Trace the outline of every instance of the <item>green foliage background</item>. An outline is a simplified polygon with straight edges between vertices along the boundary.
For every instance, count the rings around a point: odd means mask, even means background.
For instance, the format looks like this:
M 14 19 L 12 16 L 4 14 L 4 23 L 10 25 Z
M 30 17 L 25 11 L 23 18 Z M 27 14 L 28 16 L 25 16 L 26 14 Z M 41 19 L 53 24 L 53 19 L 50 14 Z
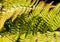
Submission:
M 59 38 L 60 40 L 60 32 L 58 31 L 56 31 L 60 25 L 60 3 L 59 3 L 56 5 L 52 5 L 53 2 L 49 3 L 45 3 L 44 1 L 34 0 L 2 0 L 2 3 L 0 0 L 1 4 L 0 2 L 1 6 L 0 11 L 1 9 L 0 14 L 0 42 L 60 42 Z

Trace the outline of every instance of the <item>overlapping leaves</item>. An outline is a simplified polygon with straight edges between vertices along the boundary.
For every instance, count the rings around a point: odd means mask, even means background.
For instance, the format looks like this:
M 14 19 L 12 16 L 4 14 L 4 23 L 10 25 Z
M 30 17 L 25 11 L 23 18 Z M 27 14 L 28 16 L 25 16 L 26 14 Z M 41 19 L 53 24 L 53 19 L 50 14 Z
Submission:
M 8 35 L 9 38 L 9 34 L 12 34 L 13 35 L 18 33 L 17 38 L 15 40 L 17 40 L 18 41 L 20 39 L 21 36 L 21 34 L 25 34 L 26 37 L 28 34 L 32 33 L 34 35 L 34 34 L 37 34 L 37 32 L 40 32 L 40 33 L 46 33 L 47 31 L 53 31 L 56 30 L 60 26 L 60 3 L 58 3 L 56 6 L 51 5 L 53 3 L 47 4 L 44 2 L 42 0 L 40 3 L 39 0 L 24 0 L 23 2 L 22 0 L 15 0 L 13 1 L 13 0 L 3 0 L 3 4 L 2 5 L 3 7 L 2 7 L 2 14 L 0 15 L 0 31 L 2 29 L 3 26 L 3 29 L 5 29 L 5 30 L 2 30 L 2 32 L 0 33 L 1 35 L 5 34 L 6 31 L 6 35 L 5 36 Z M 16 42 L 16 41 L 13 41 Z M 12 33 L 13 33 L 13 34 Z M 3 38 L 3 37 L 2 38 Z M 13 37 L 12 37 L 13 38 Z M 18 40 L 17 39 L 18 39 Z

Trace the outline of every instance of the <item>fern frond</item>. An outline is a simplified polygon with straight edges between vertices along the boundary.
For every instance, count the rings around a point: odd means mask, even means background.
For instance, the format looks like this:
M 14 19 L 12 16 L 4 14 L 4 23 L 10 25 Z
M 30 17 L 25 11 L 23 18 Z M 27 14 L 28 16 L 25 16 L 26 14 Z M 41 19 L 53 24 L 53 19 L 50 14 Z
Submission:
M 57 18 L 57 15 L 60 15 L 59 12 L 60 12 L 59 9 L 60 9 L 60 3 L 56 7 L 50 10 L 49 12 L 46 13 L 46 11 L 48 11 L 48 9 L 45 11 L 45 13 L 41 13 L 42 14 L 42 18 L 44 18 L 44 19 L 47 23 L 50 24 L 53 30 L 56 30 L 59 26 L 60 25 L 59 23 L 58 20 L 55 19 L 59 19 Z M 44 12 L 44 10 L 42 12 Z M 44 15 L 45 14 L 45 15 Z M 59 25 L 58 24 L 59 24 Z
M 21 0 L 18 0 L 18 1 L 15 0 L 15 1 L 13 1 L 11 0 L 9 1 L 9 0 L 3 0 L 2 6 L 4 7 L 2 8 L 2 15 L 0 15 L 0 16 L 2 16 L 1 20 L 0 21 L 1 23 L 0 23 L 0 30 L 3 26 L 6 20 L 12 17 L 14 17 L 12 18 L 12 22 L 18 16 L 18 14 L 23 14 L 26 11 L 26 13 L 31 11 L 30 10 L 32 9 L 30 6 L 28 7 L 29 4 L 32 2 L 29 0 L 26 2 Z M 29 2 L 29 4 L 27 6 L 25 6 L 26 5 L 20 2 L 24 2 L 25 3 Z M 34 3 L 34 1 L 32 3 Z M 26 9 L 28 10 L 26 11 Z M 18 3 L 16 4 L 16 3 Z M 21 4 L 19 5 L 19 4 Z M 23 5 L 21 6 L 21 5 Z M 16 12 L 16 13 L 15 13 Z M 15 15 L 16 14 L 16 15 Z
M 1 0 L 3 1 L 1 5 L 1 9 L 0 7 L 1 12 L 0 13 L 1 13 L 0 16 L 0 31 L 1 31 L 0 34 L 1 38 L 0 36 L 0 41 L 5 42 L 5 40 L 8 40 L 6 42 L 10 41 L 11 42 L 21 42 L 19 41 L 24 42 L 26 42 L 27 39 L 27 42 L 29 41 L 30 42 L 50 42 L 48 41 L 55 42 L 59 42 L 58 38 L 59 39 L 60 39 L 60 35 L 59 37 L 60 32 L 56 32 L 55 30 L 57 30 L 60 25 L 60 3 L 59 3 L 56 5 L 52 5 L 53 2 L 52 2 L 49 4 L 45 3 L 44 1 L 36 0 L 23 0 L 25 1 L 21 0 L 13 0 L 15 1 L 11 0 Z M 6 30 L 1 30 L 3 29 L 4 29 Z M 53 39 L 54 40 L 51 39 L 52 37 Z M 5 37 L 6 39 L 4 39 Z M 52 31 L 54 32 L 51 32 Z
M 9 42 L 7 41 L 12 42 L 17 42 L 17 39 L 18 41 L 19 42 L 37 42 L 35 41 L 40 42 L 60 42 L 60 32 L 56 31 L 55 32 L 51 32 L 47 31 L 49 32 L 42 34 L 38 32 L 37 31 L 37 36 L 35 33 L 33 37 L 32 33 L 28 34 L 26 38 L 25 35 L 25 34 L 20 35 L 20 40 L 19 38 L 18 40 L 19 35 L 18 37 L 19 33 L 13 33 L 15 34 L 11 33 L 6 34 L 8 33 L 6 32 L 0 35 L 0 42 Z

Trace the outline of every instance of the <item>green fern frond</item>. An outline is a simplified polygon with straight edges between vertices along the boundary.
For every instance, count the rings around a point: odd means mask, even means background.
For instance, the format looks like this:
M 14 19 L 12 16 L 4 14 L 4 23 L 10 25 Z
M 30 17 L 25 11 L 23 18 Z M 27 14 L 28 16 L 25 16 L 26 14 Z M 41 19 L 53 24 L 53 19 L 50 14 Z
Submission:
M 20 39 L 18 40 L 18 38 L 19 36 L 18 35 L 19 35 L 19 33 L 15 33 L 13 34 L 13 33 L 9 33 L 7 34 L 7 32 L 6 32 L 0 35 L 0 40 L 1 42 L 8 42 L 9 41 L 9 42 L 60 42 L 60 32 L 56 31 L 55 32 L 50 32 L 48 31 L 47 33 L 44 33 L 44 34 L 39 33 L 38 31 L 37 35 L 35 33 L 34 36 L 31 33 L 27 35 L 27 37 L 25 37 L 25 34 L 20 35 Z M 18 41 L 17 40 L 18 40 Z
M 60 32 L 56 32 L 55 30 L 57 30 L 60 25 L 60 3 L 59 3 L 56 5 L 52 5 L 53 2 L 52 2 L 48 4 L 43 1 L 37 0 L 13 0 L 15 1 L 11 0 L 2 0 L 2 2 L 0 10 L 1 10 L 0 13 L 0 32 L 1 30 L 0 35 L 1 36 L 0 39 L 1 42 L 6 42 L 4 41 L 9 42 L 7 41 L 12 42 L 59 42 L 60 36 L 59 37 L 60 33 Z M 52 37 L 53 39 L 54 40 L 51 39 Z M 52 31 L 54 32 L 51 32 Z M 7 39 L 4 39 L 5 38 Z
M 42 13 L 43 11 L 43 13 L 40 14 L 42 14 L 42 18 L 44 18 L 44 19 L 47 23 L 51 25 L 52 29 L 55 30 L 59 27 L 60 23 L 59 25 L 59 21 L 57 17 L 59 16 L 56 15 L 60 15 L 59 13 L 60 11 L 59 12 L 60 8 L 60 3 L 56 6 L 54 6 L 56 7 L 50 10 L 50 11 L 48 9 L 45 11 L 45 14 L 43 9 Z M 46 12 L 46 11 L 49 11 L 49 12 Z M 59 18 L 60 18 L 60 17 L 59 17 Z
M 13 29 L 17 28 L 18 29 L 19 28 L 21 32 L 24 31 L 25 31 L 25 33 L 29 32 L 30 34 L 31 30 L 33 34 L 39 32 L 37 31 L 44 33 L 45 31 L 46 33 L 48 29 L 49 30 L 52 31 L 51 26 L 50 28 L 49 24 L 47 24 L 45 20 L 40 16 L 40 13 L 44 6 L 44 2 L 40 2 L 37 6 L 36 9 L 34 9 L 30 15 L 28 14 L 21 14 L 23 15 L 19 16 L 18 17 L 15 21 L 11 22 L 11 20 L 7 21 L 5 24 L 5 28 L 11 28 L 9 29 L 15 28 Z M 39 7 L 38 6 L 40 6 L 40 10 Z

